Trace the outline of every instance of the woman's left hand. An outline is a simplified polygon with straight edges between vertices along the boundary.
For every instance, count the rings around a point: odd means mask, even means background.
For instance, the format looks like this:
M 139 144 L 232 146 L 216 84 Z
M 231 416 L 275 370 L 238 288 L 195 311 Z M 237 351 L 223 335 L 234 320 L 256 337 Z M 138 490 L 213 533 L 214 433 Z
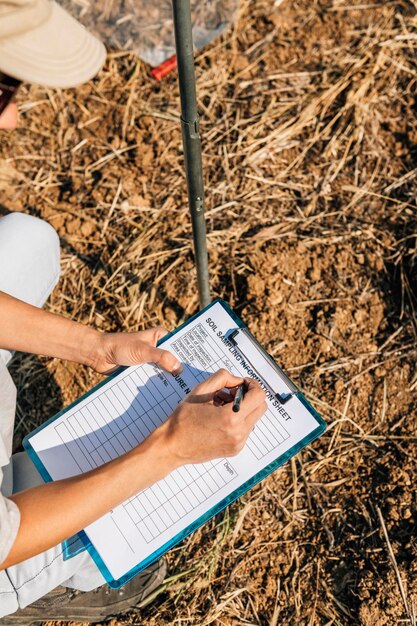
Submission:
M 172 354 L 169 351 L 156 347 L 157 341 L 167 334 L 167 330 L 161 327 L 158 327 L 132 333 L 105 333 L 99 335 L 95 353 L 91 360 L 91 367 L 99 373 L 105 374 L 109 374 L 119 366 L 127 366 L 150 362 L 158 363 L 161 367 L 175 375 L 181 372 L 183 367 L 180 361 Z

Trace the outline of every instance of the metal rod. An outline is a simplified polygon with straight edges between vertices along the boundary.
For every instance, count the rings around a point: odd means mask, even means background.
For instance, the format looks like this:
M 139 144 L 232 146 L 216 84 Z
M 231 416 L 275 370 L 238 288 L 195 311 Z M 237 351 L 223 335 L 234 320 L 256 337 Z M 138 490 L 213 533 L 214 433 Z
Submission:
M 202 308 L 211 302 L 210 294 L 206 231 L 206 224 L 204 214 L 204 191 L 202 169 L 201 145 L 197 107 L 191 17 L 190 0 L 173 0 L 173 12 L 177 59 L 181 105 L 181 122 L 189 204 L 191 216 L 197 272 L 200 307 Z

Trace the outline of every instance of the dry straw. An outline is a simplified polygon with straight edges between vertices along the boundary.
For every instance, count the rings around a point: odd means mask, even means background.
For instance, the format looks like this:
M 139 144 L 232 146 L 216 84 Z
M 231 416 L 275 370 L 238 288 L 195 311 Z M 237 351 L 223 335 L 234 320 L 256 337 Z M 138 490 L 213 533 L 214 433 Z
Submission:
M 340 0 L 284 2 L 274 8 L 272 1 L 243 1 L 237 27 L 199 54 L 197 72 L 207 196 L 208 241 L 213 292 L 229 300 L 260 340 L 288 370 L 329 423 L 329 433 L 169 554 L 171 577 L 154 603 L 119 619 L 119 624 L 178 625 L 385 626 L 410 622 L 416 597 L 415 496 L 416 369 L 416 149 L 417 7 L 406 1 L 351 4 Z M 160 84 L 152 81 L 145 66 L 129 53 L 112 52 L 105 68 L 94 82 L 75 91 L 59 92 L 32 87 L 20 93 L 21 129 L 0 139 L 0 203 L 10 209 L 27 211 L 51 221 L 61 235 L 63 276 L 48 308 L 103 330 L 137 330 L 157 323 L 173 328 L 198 308 L 178 118 L 179 102 L 175 75 Z M 16 446 L 20 436 L 94 384 L 99 377 L 74 365 L 32 357 L 17 359 L 12 369 L 19 388 Z M 407 591 L 407 604 L 392 579 L 392 565 L 385 551 L 395 537 L 397 567 Z M 377 531 L 383 519 L 384 537 Z

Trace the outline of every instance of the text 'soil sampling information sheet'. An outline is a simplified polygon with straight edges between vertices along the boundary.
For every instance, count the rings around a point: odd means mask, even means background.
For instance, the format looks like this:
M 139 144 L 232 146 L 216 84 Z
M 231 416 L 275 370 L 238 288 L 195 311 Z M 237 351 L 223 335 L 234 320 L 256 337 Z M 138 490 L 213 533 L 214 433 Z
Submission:
M 162 346 L 175 354 L 186 365 L 181 375 L 173 376 L 154 364 L 148 364 L 127 368 L 78 402 L 28 438 L 29 444 L 52 479 L 57 480 L 89 471 L 123 454 L 140 443 L 171 414 L 179 402 L 200 382 L 221 368 L 225 368 L 235 375 L 259 378 L 267 392 L 268 410 L 255 427 L 241 453 L 233 458 L 220 458 L 203 464 L 182 466 L 164 479 L 134 496 L 86 528 L 86 534 L 114 579 L 118 580 L 268 465 L 310 435 L 318 426 L 317 419 L 299 398 L 291 384 L 278 370 L 244 329 L 237 328 L 236 322 L 219 301 L 163 342 Z

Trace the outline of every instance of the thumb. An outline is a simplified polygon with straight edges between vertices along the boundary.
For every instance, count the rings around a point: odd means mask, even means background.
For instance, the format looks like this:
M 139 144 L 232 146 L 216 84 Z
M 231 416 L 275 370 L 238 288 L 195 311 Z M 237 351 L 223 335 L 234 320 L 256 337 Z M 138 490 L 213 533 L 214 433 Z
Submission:
M 175 375 L 180 373 L 183 369 L 183 365 L 173 354 L 168 351 L 147 344 L 143 344 L 141 351 L 143 361 L 150 362 L 154 362 L 158 364 L 167 371 Z
M 214 393 L 223 388 L 224 387 L 230 388 L 242 384 L 245 380 L 241 377 L 237 377 L 232 374 L 226 369 L 220 369 L 205 380 L 194 389 L 200 393 Z
M 150 328 L 139 332 L 140 337 L 141 341 L 151 344 L 152 346 L 156 346 L 157 342 L 169 333 L 164 327 L 153 327 L 155 328 Z

